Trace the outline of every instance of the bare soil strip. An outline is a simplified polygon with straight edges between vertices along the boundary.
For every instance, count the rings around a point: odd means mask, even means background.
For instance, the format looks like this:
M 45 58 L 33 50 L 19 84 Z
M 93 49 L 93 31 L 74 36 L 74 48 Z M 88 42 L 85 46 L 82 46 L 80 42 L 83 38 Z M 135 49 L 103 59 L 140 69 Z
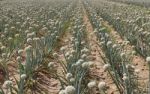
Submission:
M 59 40 L 57 44 L 57 48 L 56 46 L 55 50 L 59 56 L 58 56 L 57 60 L 65 61 L 65 59 L 62 53 L 61 51 L 60 53 L 60 48 L 62 47 L 66 47 L 67 52 L 70 48 L 71 46 L 71 40 L 70 42 L 71 37 L 72 37 L 70 33 L 69 28 L 65 31 L 64 32 L 64 33 L 60 39 L 59 37 Z M 47 94 L 58 94 L 58 93 L 61 88 L 60 82 L 59 81 L 55 79 L 51 79 L 50 82 L 49 89 L 49 93 Z M 58 64 L 55 64 L 57 65 L 57 70 L 58 68 L 57 72 L 61 75 L 62 75 L 62 69 L 63 69 L 61 65 L 60 64 L 59 66 L 58 61 L 53 61 Z

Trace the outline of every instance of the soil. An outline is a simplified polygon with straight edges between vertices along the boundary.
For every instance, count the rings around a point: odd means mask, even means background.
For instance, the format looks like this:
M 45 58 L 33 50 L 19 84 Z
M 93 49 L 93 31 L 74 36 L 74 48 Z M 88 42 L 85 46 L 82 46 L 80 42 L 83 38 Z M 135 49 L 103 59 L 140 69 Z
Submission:
M 89 19 L 86 11 L 83 5 L 82 4 L 83 22 L 86 28 L 87 38 L 87 40 L 90 46 L 90 56 L 89 54 L 90 61 L 94 62 L 94 67 L 91 68 L 89 73 L 91 78 L 89 79 L 96 81 L 98 84 L 101 80 L 102 81 L 106 82 L 108 88 L 107 89 L 107 94 L 119 94 L 115 85 L 109 74 L 103 69 L 104 63 L 103 59 L 100 57 L 105 57 L 102 50 L 96 43 L 100 42 L 98 41 L 96 36 L 93 31 L 94 31 L 94 29 Z M 145 85 L 148 81 L 148 76 L 149 74 L 147 65 L 146 67 L 146 63 L 145 59 L 138 54 L 132 56 L 132 63 L 135 67 L 136 70 L 140 70 L 139 71 L 138 75 L 140 79 L 139 80 L 141 84 L 141 87 Z M 67 48 L 66 51 L 71 50 L 71 44 L 70 39 L 72 36 L 68 29 L 59 40 L 55 49 L 55 52 L 59 54 L 58 59 L 59 60 L 65 61 L 65 59 L 62 53 L 61 51 L 60 53 L 60 48 L 65 46 Z M 50 79 L 45 76 L 42 77 L 48 82 L 47 85 L 42 85 L 40 86 L 48 90 L 49 93 L 47 94 L 58 94 L 58 93 L 61 88 L 60 84 L 58 80 L 52 78 Z M 103 21 L 103 25 L 108 28 L 110 29 L 110 34 L 115 40 L 117 44 L 121 44 L 125 41 L 120 36 L 114 29 L 107 21 Z M 16 70 L 17 68 L 16 64 L 13 63 L 9 65 L 9 69 L 10 75 L 15 76 L 18 80 L 19 78 L 19 76 L 14 74 L 18 74 Z M 134 50 L 131 44 L 127 44 L 126 46 L 125 44 L 124 50 L 126 50 L 126 53 L 130 53 L 130 52 L 134 51 Z M 95 88 L 95 89 L 91 91 L 91 94 L 99 94 L 97 88 Z M 2 72 L 0 69 L 0 81 L 4 82 L 4 78 L 2 74 Z M 57 69 L 59 68 L 58 72 L 61 74 L 61 71 L 62 67 L 58 64 L 56 65 Z M 52 60 L 56 63 L 59 62 L 56 60 Z M 13 81 L 15 80 L 13 79 L 12 79 Z

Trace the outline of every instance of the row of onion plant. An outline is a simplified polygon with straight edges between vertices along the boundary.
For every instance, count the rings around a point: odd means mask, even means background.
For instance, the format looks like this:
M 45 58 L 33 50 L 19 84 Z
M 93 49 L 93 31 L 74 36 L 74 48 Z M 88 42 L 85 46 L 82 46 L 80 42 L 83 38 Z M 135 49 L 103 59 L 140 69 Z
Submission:
M 89 6 L 87 2 L 84 3 L 85 6 L 91 22 L 93 26 L 95 29 L 95 31 L 94 31 L 97 37 L 100 42 L 99 45 L 103 50 L 105 54 L 104 60 L 106 64 L 104 66 L 105 69 L 108 70 L 109 73 L 116 85 L 118 90 L 119 90 L 120 94 L 140 93 L 143 93 L 144 90 L 139 89 L 138 82 L 138 75 L 136 74 L 136 70 L 135 70 L 133 65 L 131 63 L 131 56 L 133 53 L 130 55 L 125 52 L 122 46 L 127 44 L 126 42 L 122 44 L 121 45 L 116 43 L 116 42 L 110 35 L 110 30 L 103 26 L 101 22 L 103 21 L 103 19 L 99 17 L 93 8 Z

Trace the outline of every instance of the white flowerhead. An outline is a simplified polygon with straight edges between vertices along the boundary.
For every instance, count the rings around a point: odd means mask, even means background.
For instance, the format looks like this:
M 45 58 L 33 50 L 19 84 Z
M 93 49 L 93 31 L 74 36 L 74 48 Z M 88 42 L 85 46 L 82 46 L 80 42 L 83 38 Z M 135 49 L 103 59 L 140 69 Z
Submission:
M 68 52 L 66 52 L 65 57 L 69 57 L 70 55 L 70 53 Z
M 115 44 L 111 47 L 116 48 L 117 48 L 117 45 Z
M 92 67 L 94 64 L 95 63 L 91 61 L 87 62 L 89 63 L 89 67 Z
M 74 41 L 75 39 L 75 37 L 71 37 L 71 41 Z
M 88 62 L 84 62 L 82 65 L 83 68 L 89 68 L 90 67 L 95 63 L 90 61 Z
M 66 90 L 62 90 L 58 93 L 61 94 L 66 94 L 65 91 Z
M 81 50 L 82 55 L 84 53 L 88 53 L 89 51 L 85 46 L 84 49 Z
M 65 94 L 75 94 L 75 90 L 76 90 L 74 86 L 67 86 L 65 89 Z
M 28 38 L 27 41 L 28 44 L 32 43 L 32 39 L 30 38 Z
M 85 43 L 85 41 L 83 41 L 82 40 L 81 45 L 84 45 Z
M 76 68 L 77 67 L 76 64 L 72 64 L 72 66 L 71 64 L 72 68 Z
M 11 27 L 11 30 L 14 31 L 15 29 L 15 27 Z
M 131 42 L 128 41 L 124 41 L 124 44 L 127 45 Z
M 33 27 L 29 27 L 29 30 L 32 31 L 33 29 Z
M 103 37 L 100 38 L 101 41 L 105 41 L 105 38 Z
M 75 44 L 78 45 L 80 43 L 77 41 L 75 41 Z
M 111 65 L 109 64 L 105 64 L 103 67 L 104 71 L 105 71 L 109 69 Z
M 36 37 L 32 39 L 35 41 L 38 42 L 40 41 L 40 38 Z
M 18 60 L 16 61 L 20 63 L 22 60 L 21 56 L 17 56 L 16 60 Z
M 104 82 L 99 82 L 98 86 L 99 90 L 104 90 L 106 87 L 106 83 Z
M 86 59 L 87 55 L 85 54 L 84 53 L 81 57 L 82 59 Z
M 56 35 L 54 34 L 53 32 L 51 35 L 52 37 Z
M 90 82 L 89 82 L 87 86 L 88 86 L 89 89 L 96 87 L 96 82 L 94 81 Z
M 7 89 L 11 86 L 12 86 L 12 81 L 8 80 L 4 82 L 3 87 Z
M 73 83 L 75 82 L 75 78 L 70 78 L 70 82 Z
M 125 74 L 124 74 L 122 79 L 125 81 L 129 80 L 128 79 L 128 76 Z
M 125 58 L 126 54 L 125 56 L 125 53 L 121 53 L 121 57 L 124 58 Z
M 23 54 L 23 50 L 21 48 L 19 51 L 18 49 L 18 54 L 21 55 Z
M 103 41 L 99 43 L 101 44 L 99 45 L 104 45 L 106 43 Z
M 14 39 L 11 37 L 9 37 L 8 40 L 11 41 Z
M 65 47 L 61 47 L 60 51 L 64 52 L 66 48 Z
M 137 74 L 141 73 L 140 72 L 140 69 L 136 69 L 133 71 Z
M 135 49 L 135 47 L 136 46 L 132 45 L 132 48 Z
M 51 31 L 47 31 L 49 35 L 50 33 L 51 35 Z
M 84 61 L 83 59 L 79 59 L 76 63 L 76 66 L 80 66 Z
M 3 34 L 2 33 L 1 38 L 5 38 L 5 35 Z
M 42 30 L 43 31 L 48 31 L 48 28 L 47 27 L 43 27 Z
M 134 55 L 136 54 L 136 51 L 133 51 L 131 52 L 133 56 Z
M 16 22 L 17 25 L 20 25 L 20 22 Z
M 26 29 L 25 34 L 28 34 L 29 32 L 29 30 L 27 30 Z
M 69 80 L 71 80 L 69 79 L 73 77 L 72 73 L 67 73 L 66 75 L 66 79 Z
M 105 37 L 107 37 L 108 39 L 109 35 L 108 33 L 107 33 L 105 33 Z M 109 42 L 112 43 L 112 41 Z
M 107 44 L 108 48 L 109 47 L 112 45 L 112 41 L 108 41 Z
M 69 60 L 73 58 L 73 55 L 71 53 L 67 59 Z
M 15 36 L 17 39 L 20 35 L 19 34 L 15 34 Z
M 60 36 L 56 36 L 56 39 L 60 38 L 58 37 Z
M 147 57 L 146 60 L 149 64 L 150 62 L 150 57 Z
M 71 53 L 74 54 L 75 54 L 76 51 L 75 50 L 71 50 Z
M 37 33 L 33 32 L 31 33 L 32 37 L 35 37 L 37 35 L 35 34 Z
M 97 33 L 98 32 L 96 28 L 94 31 L 94 33 Z
M 6 58 L 7 56 L 7 54 L 6 53 L 2 53 L 2 58 Z
M 58 31 L 55 31 L 55 33 L 58 33 Z
M 127 64 L 126 67 L 128 69 L 135 69 L 135 66 L 130 64 Z
M 27 38 L 32 38 L 32 33 L 27 33 Z
M 2 46 L 1 49 L 1 50 L 5 50 L 6 48 L 6 46 Z
M 41 37 L 41 41 L 44 42 L 45 42 L 45 37 Z
M 89 68 L 89 63 L 88 62 L 84 62 L 83 64 L 82 62 L 82 67 L 85 68 Z
M 5 24 L 5 27 L 9 27 L 9 24 Z
M 57 53 L 53 53 L 53 55 L 56 59 L 58 56 L 58 54 Z
M 48 65 L 49 68 L 54 68 L 54 64 L 56 63 L 53 62 L 49 62 Z
M 21 80 L 22 78 L 23 80 L 28 76 L 26 74 L 22 74 L 21 76 Z

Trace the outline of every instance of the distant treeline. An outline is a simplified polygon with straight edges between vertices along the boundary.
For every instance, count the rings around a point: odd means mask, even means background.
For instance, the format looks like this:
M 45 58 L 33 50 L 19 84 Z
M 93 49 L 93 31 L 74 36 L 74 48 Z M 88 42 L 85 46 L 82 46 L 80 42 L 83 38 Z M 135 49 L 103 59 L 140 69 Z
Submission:
M 110 1 L 118 2 L 122 3 L 131 4 L 144 7 L 150 7 L 150 0 L 107 0 Z

